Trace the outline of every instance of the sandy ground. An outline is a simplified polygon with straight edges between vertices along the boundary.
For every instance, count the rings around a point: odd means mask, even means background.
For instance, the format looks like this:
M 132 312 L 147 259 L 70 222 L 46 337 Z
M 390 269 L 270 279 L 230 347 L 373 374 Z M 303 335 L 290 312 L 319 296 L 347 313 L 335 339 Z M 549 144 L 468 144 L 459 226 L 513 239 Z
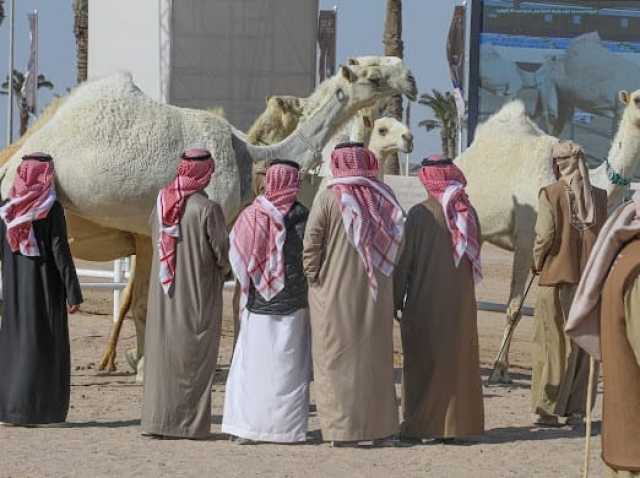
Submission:
M 533 332 L 533 319 L 525 318 L 517 330 L 511 355 L 514 384 L 507 387 L 484 387 L 486 434 L 458 445 L 429 444 L 398 448 L 362 448 L 334 449 L 319 440 L 319 421 L 313 405 L 310 426 L 311 442 L 305 445 L 270 445 L 240 446 L 230 443 L 220 430 L 225 378 L 228 370 L 232 338 L 230 307 L 226 307 L 218 371 L 213 392 L 213 424 L 211 439 L 206 441 L 173 440 L 159 441 L 141 437 L 140 425 L 142 387 L 137 385 L 123 357 L 126 349 L 134 346 L 135 336 L 130 320 L 125 323 L 119 348 L 119 372 L 107 376 L 95 370 L 111 327 L 111 302 L 109 292 L 89 291 L 81 313 L 70 319 L 72 358 L 72 396 L 68 423 L 58 428 L 28 428 L 0 427 L 0 477 L 48 477 L 209 476 L 232 477 L 262 476 L 279 477 L 425 477 L 580 477 L 584 446 L 583 429 L 538 429 L 531 425 L 530 404 L 530 338 Z M 478 289 L 478 299 L 504 303 L 508 292 L 510 255 L 487 247 L 484 255 L 486 280 Z M 479 324 L 483 377 L 487 376 L 503 332 L 504 320 L 502 314 L 479 312 Z M 593 439 L 591 476 L 602 476 L 599 437 Z M 601 399 L 599 395 L 595 415 L 594 433 L 599 436 Z M 401 362 L 399 335 L 396 330 L 396 361 Z M 534 305 L 535 287 L 527 303 Z M 230 304 L 230 295 L 225 293 L 225 303 Z M 399 396 L 400 369 L 397 378 Z

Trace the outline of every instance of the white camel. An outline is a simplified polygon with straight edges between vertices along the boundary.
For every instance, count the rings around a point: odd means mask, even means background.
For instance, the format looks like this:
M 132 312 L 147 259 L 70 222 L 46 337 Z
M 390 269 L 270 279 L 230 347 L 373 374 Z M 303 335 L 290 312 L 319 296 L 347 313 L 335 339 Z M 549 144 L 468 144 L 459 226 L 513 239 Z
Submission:
M 32 135 L 0 171 L 2 194 L 7 194 L 22 154 L 42 149 L 55 157 L 57 194 L 69 213 L 69 232 L 76 257 L 89 260 L 109 260 L 133 254 L 137 256 L 137 271 L 133 285 L 133 317 L 142 327 L 137 329 L 140 346 L 146 312 L 146 289 L 148 285 L 151 252 L 148 221 L 158 190 L 173 177 L 182 150 L 195 144 L 211 150 L 216 158 L 216 172 L 205 192 L 222 206 L 227 218 L 233 218 L 250 191 L 252 161 L 276 158 L 288 158 L 301 164 L 302 170 L 313 168 L 321 159 L 321 150 L 333 133 L 357 111 L 386 96 L 403 93 L 415 98 L 415 80 L 403 62 L 386 63 L 382 60 L 375 66 L 357 65 L 341 67 L 336 75 L 322 84 L 309 99 L 307 114 L 296 130 L 284 141 L 271 146 L 259 147 L 248 144 L 244 135 L 219 116 L 202 111 L 157 104 L 143 94 L 133 83 L 129 75 L 119 74 L 84 84 L 74 90 L 46 125 Z M 74 236 L 76 229 L 83 234 Z
M 331 177 L 330 166 L 331 153 L 337 144 L 349 141 L 363 143 L 378 159 L 380 163 L 379 179 L 383 180 L 384 163 L 390 156 L 399 153 L 410 153 L 413 149 L 413 136 L 409 128 L 403 123 L 391 117 L 384 117 L 376 119 L 372 125 L 369 109 L 364 109 L 354 118 L 342 132 L 334 135 L 323 151 L 323 160 L 317 172 L 305 175 L 301 185 L 300 201 L 308 207 L 311 207 L 317 194 L 326 188 L 327 180 Z
M 507 315 L 509 321 L 513 321 L 523 295 L 531 263 L 539 189 L 554 181 L 551 163 L 551 148 L 559 139 L 546 134 L 529 119 L 521 102 L 515 101 L 506 105 L 498 112 L 478 127 L 473 144 L 456 160 L 468 179 L 468 194 L 478 211 L 482 232 L 482 240 L 514 253 L 514 259 Z M 630 94 L 625 91 L 620 92 L 620 99 L 624 106 L 624 112 L 606 162 L 596 169 L 590 171 L 590 179 L 593 185 L 607 190 L 610 209 L 623 202 L 627 182 L 640 168 L 640 89 Z M 508 382 L 508 360 L 500 363 L 490 381 L 497 382 Z

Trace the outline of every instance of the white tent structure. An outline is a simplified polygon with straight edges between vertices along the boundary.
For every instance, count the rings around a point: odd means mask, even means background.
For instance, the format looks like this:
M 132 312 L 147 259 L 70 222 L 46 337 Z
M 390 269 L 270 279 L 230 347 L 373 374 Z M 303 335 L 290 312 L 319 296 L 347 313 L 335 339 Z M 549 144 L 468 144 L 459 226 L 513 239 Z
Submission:
M 315 87 L 317 52 L 318 0 L 90 0 L 89 9 L 89 77 L 93 78 L 124 70 L 131 72 L 137 85 L 155 100 L 180 106 L 197 107 L 223 107 L 227 118 L 238 128 L 245 131 L 264 108 L 266 96 L 277 94 L 307 96 Z

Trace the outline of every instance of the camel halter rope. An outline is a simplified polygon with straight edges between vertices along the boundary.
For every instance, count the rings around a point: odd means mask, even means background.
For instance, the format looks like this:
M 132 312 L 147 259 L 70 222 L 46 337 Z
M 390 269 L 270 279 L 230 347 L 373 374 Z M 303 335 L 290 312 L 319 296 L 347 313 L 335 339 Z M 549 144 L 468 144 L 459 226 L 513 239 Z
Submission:
M 607 176 L 609 180 L 612 184 L 617 186 L 626 187 L 630 185 L 633 179 L 626 177 L 615 170 L 610 164 L 607 158 L 605 161 Z
M 312 153 L 313 157 L 313 163 L 310 167 L 301 169 L 302 175 L 314 175 L 318 173 L 322 163 L 322 148 L 317 147 L 310 138 L 304 135 L 301 130 L 297 129 L 293 134 L 296 134 L 298 139 L 302 142 L 308 151 Z M 336 102 L 341 105 L 345 102 L 347 98 L 345 92 L 340 88 L 338 88 L 330 101 L 333 104 L 329 105 L 333 107 Z

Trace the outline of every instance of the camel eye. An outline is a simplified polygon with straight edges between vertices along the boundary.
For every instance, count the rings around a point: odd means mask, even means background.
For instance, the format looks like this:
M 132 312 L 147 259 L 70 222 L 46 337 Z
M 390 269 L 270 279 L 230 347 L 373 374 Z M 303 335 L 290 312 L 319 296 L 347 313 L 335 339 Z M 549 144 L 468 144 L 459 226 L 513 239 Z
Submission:
M 634 100 L 635 105 L 638 107 L 640 107 L 640 97 L 635 97 Z
M 388 133 L 388 129 L 384 127 L 380 127 L 378 131 L 380 135 L 384 136 Z

